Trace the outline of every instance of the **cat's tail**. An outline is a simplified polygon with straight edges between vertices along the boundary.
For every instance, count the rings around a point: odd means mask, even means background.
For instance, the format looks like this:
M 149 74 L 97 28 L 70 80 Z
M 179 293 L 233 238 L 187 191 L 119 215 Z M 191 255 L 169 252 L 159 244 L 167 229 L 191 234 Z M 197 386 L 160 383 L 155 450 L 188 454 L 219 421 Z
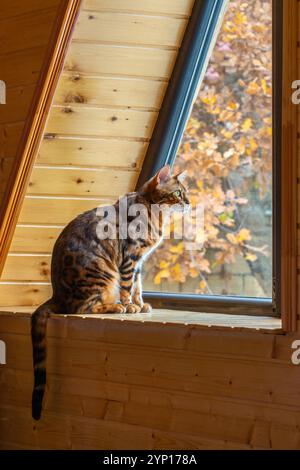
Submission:
M 33 355 L 34 379 L 34 386 L 32 396 L 32 416 L 35 420 L 39 420 L 41 416 L 43 399 L 46 386 L 46 360 L 47 352 L 46 337 L 47 323 L 50 313 L 54 313 L 55 308 L 52 299 L 39 306 L 33 314 L 31 320 L 31 331 Z

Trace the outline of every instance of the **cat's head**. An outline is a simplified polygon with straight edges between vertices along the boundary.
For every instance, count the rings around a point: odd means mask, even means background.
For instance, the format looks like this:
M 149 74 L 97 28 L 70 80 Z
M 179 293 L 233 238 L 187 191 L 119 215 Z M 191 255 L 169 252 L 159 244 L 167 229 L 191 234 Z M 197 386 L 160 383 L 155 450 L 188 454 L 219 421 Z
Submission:
M 170 167 L 168 164 L 158 171 L 154 177 L 144 184 L 140 191 L 147 200 L 152 203 L 161 205 L 165 205 L 176 208 L 176 210 L 185 210 L 189 208 L 190 204 L 187 194 L 188 192 L 184 183 L 187 175 L 187 173 L 183 172 L 176 175 L 171 175 Z

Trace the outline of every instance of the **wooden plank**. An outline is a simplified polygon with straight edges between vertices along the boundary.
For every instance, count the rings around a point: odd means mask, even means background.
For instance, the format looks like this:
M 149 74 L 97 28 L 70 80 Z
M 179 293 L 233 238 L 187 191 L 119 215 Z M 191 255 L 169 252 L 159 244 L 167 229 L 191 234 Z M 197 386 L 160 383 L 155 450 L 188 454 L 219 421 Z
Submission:
M 55 242 L 62 230 L 62 228 L 54 227 L 42 227 L 22 226 L 18 225 L 16 228 L 10 250 L 11 253 L 51 253 Z
M 213 416 L 226 420 L 234 416 L 238 421 L 249 420 L 262 423 L 273 423 L 280 426 L 294 427 L 300 424 L 300 415 L 299 408 L 294 407 L 290 408 L 239 399 L 235 401 L 224 397 L 208 396 L 186 392 L 178 393 L 171 390 L 165 391 L 153 386 L 148 388 L 131 386 L 105 381 L 87 381 L 91 391 L 90 396 L 85 396 L 86 386 L 84 386 L 85 380 L 49 373 L 49 385 L 45 405 L 46 410 L 59 412 L 63 415 L 77 415 L 81 413 L 85 416 L 111 419 L 113 415 L 116 421 L 152 427 L 162 429 L 170 424 L 170 417 L 176 413 L 186 413 L 187 422 L 191 413 L 204 416 L 204 421 Z M 1 403 L 5 405 L 12 405 L 25 406 L 30 402 L 32 386 L 32 371 L 14 369 L 6 367 L 0 378 L 0 395 Z M 118 411 L 110 407 L 111 403 L 116 403 L 121 411 L 118 416 Z M 156 423 L 151 422 L 151 415 L 148 410 L 155 416 Z M 255 440 L 257 445 L 262 438 L 256 435 Z M 55 399 L 60 403 L 54 404 Z M 28 352 L 30 349 L 30 344 L 28 344 Z M 256 429 L 256 433 L 260 430 Z
M 5 106 L 1 106 L 0 111 L 0 125 L 6 123 L 20 121 L 26 119 L 28 113 L 35 89 L 36 85 L 34 84 L 25 87 L 9 88 L 7 90 L 7 102 L 9 105 Z
M 7 54 L 15 51 L 27 49 L 37 45 L 42 46 L 46 46 L 49 39 L 51 28 L 57 12 L 56 8 L 51 8 L 51 9 L 34 12 L 30 14 L 22 16 L 18 16 L 13 18 L 3 19 L 0 26 L 0 54 Z
M 44 449 L 71 449 L 71 442 L 69 437 L 70 427 L 70 423 L 67 417 L 63 417 L 57 413 L 44 412 L 43 419 L 36 428 L 33 426 L 29 407 L 25 407 L 1 406 L 0 411 L 1 435 L 10 442 L 18 442 L 27 448 L 34 447 Z
M 29 180 L 34 161 L 35 156 L 41 141 L 48 113 L 63 64 L 66 50 L 71 39 L 71 35 L 75 24 L 81 3 L 81 0 L 68 0 L 58 12 L 53 15 L 55 19 L 55 26 L 53 32 L 49 14 L 50 10 L 46 10 L 49 30 L 45 25 L 44 31 L 48 32 L 52 31 L 51 38 L 47 52 L 43 65 L 38 96 L 36 96 L 34 106 L 30 108 L 30 112 L 27 117 L 26 122 L 26 132 L 22 137 L 20 144 L 16 162 L 12 169 L 11 177 L 9 180 L 10 185 L 7 190 L 6 207 L 2 203 L 1 221 L 2 219 L 0 242 L 2 255 L 0 259 L 0 272 L 2 272 L 9 249 Z M 26 39 L 22 37 L 21 30 L 16 29 L 14 36 L 23 39 L 26 47 Z M 2 29 L 0 35 L 1 53 L 11 51 L 5 51 L 6 43 L 2 44 Z M 12 32 L 4 21 L 4 38 L 8 31 Z M 19 16 L 13 26 L 20 26 L 18 23 Z M 9 38 L 5 40 L 11 46 Z M 35 26 L 31 24 L 33 30 L 36 31 Z M 34 16 L 35 20 L 38 15 L 33 15 L 29 17 Z M 37 35 L 33 40 L 38 40 Z
M 1 190 L 2 188 L 4 193 L 6 186 L 6 185 L 13 166 L 13 158 L 8 158 L 10 159 L 3 158 L 5 159 L 0 158 L 0 184 Z
M 38 447 L 34 446 L 33 447 L 28 444 L 23 445 L 20 443 L 15 443 L 6 441 L 4 437 L 3 440 L 0 441 L 0 450 L 38 450 Z
M 153 128 L 157 118 L 157 112 L 152 112 L 129 110 L 81 107 L 73 106 L 63 107 L 53 107 L 46 128 L 46 133 L 73 135 L 76 134 L 89 136 L 118 137 L 128 137 L 149 139 L 152 134 Z
M 23 85 L 24 86 L 37 82 L 41 68 L 45 52 L 45 47 L 35 47 L 27 50 L 18 51 L 4 56 L 0 56 L 1 68 L 1 79 L 5 81 L 7 88 L 15 87 Z
M 167 84 L 165 83 L 151 80 L 139 79 L 111 78 L 84 77 L 77 74 L 68 74 L 61 77 L 58 88 L 55 95 L 55 103 L 60 105 L 76 103 L 81 103 L 90 105 L 109 106 L 119 106 L 131 108 L 149 108 L 159 110 L 163 99 Z
M 104 12 L 90 12 L 82 11 L 77 22 L 74 33 L 73 40 L 96 42 L 127 44 L 142 45 L 180 47 L 183 35 L 187 24 L 187 20 L 183 19 L 141 15 Z
M 4 124 L 0 125 L 0 158 L 13 158 L 16 154 L 17 149 L 21 136 L 24 126 L 24 122 L 18 122 L 16 123 L 8 124 Z
M 50 273 L 51 259 L 50 255 L 19 255 L 9 254 L 6 260 L 5 266 L 1 278 L 2 281 L 19 281 L 28 282 L 32 281 L 45 282 L 50 282 Z
M 296 221 L 297 215 L 297 108 L 292 102 L 289 88 L 297 74 L 297 61 L 296 61 L 299 31 L 297 21 L 299 3 L 292 0 L 286 0 L 283 4 L 282 20 L 283 40 L 283 55 L 282 100 L 282 148 L 284 152 L 284 165 L 281 165 L 280 178 L 280 185 L 282 189 L 280 199 L 281 222 L 280 241 L 280 309 L 283 322 L 283 327 L 287 332 L 296 331 L 297 327 L 297 247 Z
M 75 449 L 115 449 L 121 450 L 128 449 L 148 449 L 152 448 L 152 430 L 144 427 L 138 427 L 123 423 L 113 422 L 115 421 L 97 420 L 83 417 L 81 418 L 71 418 L 72 426 L 72 448 Z
M 13 17 L 22 15 L 45 9 L 51 8 L 58 7 L 60 0 L 43 0 L 42 5 L 40 0 L 32 0 L 28 1 L 20 0 L 11 0 L 8 2 L 1 2 L 0 7 L 0 20 L 5 19 L 9 17 Z
M 38 305 L 45 301 L 46 299 L 51 297 L 51 288 L 50 284 L 29 284 L 19 283 L 13 284 L 0 282 L 0 300 L 2 305 L 6 307 L 15 304 L 31 306 Z
M 37 164 L 72 166 L 103 167 L 101 166 L 112 167 L 120 167 L 130 169 L 140 169 L 147 149 L 148 144 L 144 142 L 139 142 L 122 140 L 104 139 L 88 139 L 72 138 L 66 139 L 58 136 L 58 137 L 44 140 L 40 148 L 37 158 Z
M 86 74 L 128 76 L 153 77 L 168 79 L 171 75 L 178 52 L 174 51 L 150 48 L 121 46 L 95 44 L 91 43 L 87 44 L 81 43 L 72 43 L 68 52 L 65 65 L 65 70 Z
M 60 195 L 85 196 L 103 196 L 116 197 L 126 194 L 134 189 L 138 176 L 138 172 L 132 171 L 113 171 L 106 169 L 64 168 L 66 169 L 46 167 L 35 167 L 32 173 L 29 185 L 28 194 L 44 195 L 43 194 L 53 195 L 62 194 Z M 45 180 L 48 183 L 45 185 Z
M 240 419 L 234 416 L 222 416 L 209 413 L 198 412 L 194 410 L 173 410 L 164 406 L 152 406 L 149 404 L 125 403 L 124 407 L 123 420 L 127 423 L 138 426 L 142 426 L 193 435 L 203 435 L 208 438 L 221 439 L 247 444 L 252 427 L 254 423 L 253 419 L 246 417 Z
M 102 11 L 105 10 L 115 10 L 133 12 L 141 12 L 157 14 L 180 15 L 189 16 L 191 12 L 195 0 L 154 0 L 142 2 L 139 0 L 118 0 L 110 1 L 112 0 L 84 0 L 83 7 L 84 10 Z
M 64 393 L 79 394 L 83 396 L 100 397 L 101 382 L 105 381 L 149 388 L 155 384 L 156 388 L 167 391 L 186 392 L 210 396 L 220 396 L 235 401 L 242 398 L 248 401 L 254 400 L 274 407 L 279 406 L 288 406 L 299 407 L 299 375 L 296 367 L 272 362 L 235 359 L 230 361 L 225 357 L 205 355 L 188 354 L 183 351 L 170 351 L 99 342 L 90 345 L 83 341 L 48 338 L 49 361 L 49 371 L 69 378 L 67 382 L 58 381 L 59 389 L 55 389 L 55 393 Z M 7 361 L 8 367 L 17 367 L 23 370 L 31 370 L 31 349 L 30 338 L 22 335 L 10 335 L 1 332 L 1 337 L 9 346 L 10 354 Z
M 114 200 L 98 199 L 80 199 L 72 198 L 74 199 L 53 198 L 25 197 L 19 219 L 19 224 L 62 224 L 64 225 L 81 213 L 94 208 L 100 205 L 106 205 L 115 202 Z

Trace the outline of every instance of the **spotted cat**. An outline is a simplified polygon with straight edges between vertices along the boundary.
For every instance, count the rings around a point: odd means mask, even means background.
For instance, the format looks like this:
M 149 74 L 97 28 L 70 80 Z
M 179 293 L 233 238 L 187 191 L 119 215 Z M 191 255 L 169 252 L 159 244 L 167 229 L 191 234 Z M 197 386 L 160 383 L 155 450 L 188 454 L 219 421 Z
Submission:
M 52 298 L 39 307 L 32 316 L 31 330 L 33 350 L 34 384 L 32 399 L 32 417 L 37 420 L 41 418 L 42 404 L 46 382 L 46 334 L 47 320 L 50 313 L 76 314 L 101 313 L 127 313 L 150 312 L 151 306 L 143 301 L 142 294 L 141 271 L 142 265 L 147 256 L 156 248 L 163 238 L 164 213 L 152 211 L 152 206 L 182 210 L 190 204 L 184 184 L 185 172 L 171 177 L 170 166 L 165 166 L 138 191 L 127 195 L 116 202 L 114 206 L 93 209 L 80 215 L 68 224 L 56 241 L 53 252 L 51 270 L 51 277 L 53 292 Z M 133 236 L 129 230 L 125 237 L 121 233 L 135 220 L 131 212 L 134 207 L 144 209 L 140 215 L 140 226 L 145 228 L 143 237 L 136 231 Z M 114 229 L 112 222 L 115 222 L 115 234 L 106 238 L 98 236 L 104 225 L 108 229 Z M 125 204 L 125 228 L 119 211 L 124 211 Z M 116 217 L 107 216 L 111 213 Z

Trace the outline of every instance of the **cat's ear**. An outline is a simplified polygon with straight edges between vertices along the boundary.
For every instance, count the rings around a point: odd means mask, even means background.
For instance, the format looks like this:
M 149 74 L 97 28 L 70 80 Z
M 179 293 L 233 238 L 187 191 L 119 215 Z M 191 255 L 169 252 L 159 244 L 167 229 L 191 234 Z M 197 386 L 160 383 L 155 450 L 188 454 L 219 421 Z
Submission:
M 176 176 L 177 180 L 182 184 L 183 184 L 185 180 L 188 175 L 188 173 L 186 170 L 180 173 Z
M 171 175 L 171 170 L 169 165 L 166 165 L 158 171 L 154 178 L 156 185 L 167 182 L 170 179 Z
M 147 182 L 140 188 L 139 192 L 142 194 L 149 194 L 153 192 L 160 183 L 164 183 L 168 181 L 170 179 L 171 175 L 171 170 L 169 165 L 167 165 L 162 168 Z

